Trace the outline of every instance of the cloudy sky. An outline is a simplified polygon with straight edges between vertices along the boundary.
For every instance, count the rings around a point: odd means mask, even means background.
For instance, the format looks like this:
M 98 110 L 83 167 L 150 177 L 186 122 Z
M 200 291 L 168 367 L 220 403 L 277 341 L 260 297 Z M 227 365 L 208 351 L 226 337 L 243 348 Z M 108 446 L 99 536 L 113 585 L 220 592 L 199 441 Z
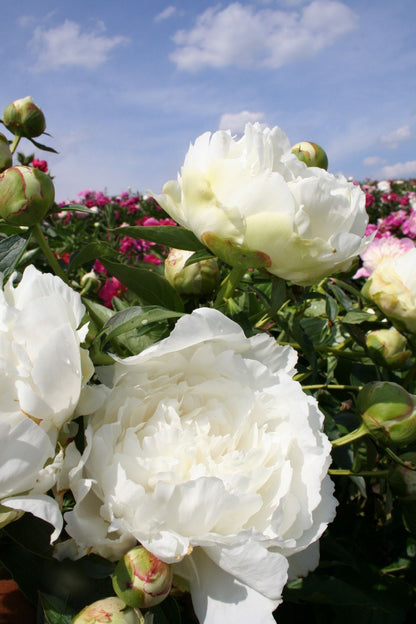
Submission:
M 229 129 L 238 135 L 247 121 L 260 121 L 270 126 L 279 125 L 294 143 L 304 139 L 317 142 L 327 150 L 330 171 L 363 180 L 369 178 L 416 177 L 416 46 L 415 42 L 416 4 L 415 0 L 254 0 L 250 1 L 166 0 L 72 0 L 68 3 L 49 0 L 1 2 L 0 41 L 1 66 L 0 115 L 10 101 L 30 94 L 45 113 L 49 136 L 40 139 L 60 152 L 56 156 L 35 150 L 37 157 L 48 160 L 55 182 L 58 200 L 76 199 L 78 191 L 89 188 L 116 194 L 124 190 L 159 192 L 165 181 L 176 177 L 190 142 L 206 130 Z M 32 147 L 23 140 L 18 148 L 30 154 Z

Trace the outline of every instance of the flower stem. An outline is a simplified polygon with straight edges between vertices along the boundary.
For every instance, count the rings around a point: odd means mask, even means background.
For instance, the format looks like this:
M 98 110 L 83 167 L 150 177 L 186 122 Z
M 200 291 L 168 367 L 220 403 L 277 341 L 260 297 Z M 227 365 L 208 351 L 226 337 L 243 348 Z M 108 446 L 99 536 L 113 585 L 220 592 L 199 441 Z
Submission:
M 234 297 L 236 287 L 237 287 L 243 276 L 246 272 L 245 268 L 243 269 L 239 267 L 233 267 L 231 271 L 223 281 L 218 292 L 214 303 L 214 307 L 217 308 L 227 299 Z
M 15 136 L 10 147 L 10 150 L 13 155 L 15 151 L 16 150 L 21 138 L 21 136 L 15 135 Z
M 312 385 L 306 385 L 302 386 L 303 391 L 304 390 L 325 389 L 344 390 L 353 390 L 358 391 L 362 390 L 363 386 L 348 385 L 330 384 L 316 384 Z
M 355 441 L 368 434 L 367 428 L 363 425 L 362 425 L 351 432 L 341 437 L 331 441 L 332 446 L 333 448 L 337 447 L 342 446 L 351 442 Z
M 38 223 L 32 226 L 32 231 L 36 239 L 38 244 L 50 266 L 56 275 L 60 277 L 65 283 L 69 283 L 68 279 L 65 273 L 59 264 L 52 252 L 43 233 L 39 224 Z
M 353 472 L 347 469 L 329 469 L 328 473 L 333 476 L 354 476 L 369 477 L 384 478 L 388 476 L 390 472 L 389 470 L 367 471 Z

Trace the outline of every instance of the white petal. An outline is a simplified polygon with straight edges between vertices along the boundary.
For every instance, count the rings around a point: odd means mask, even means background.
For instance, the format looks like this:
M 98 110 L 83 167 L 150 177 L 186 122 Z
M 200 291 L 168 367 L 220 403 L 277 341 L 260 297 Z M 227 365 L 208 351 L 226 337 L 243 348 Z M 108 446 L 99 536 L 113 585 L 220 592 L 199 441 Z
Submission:
M 13 509 L 20 510 L 31 513 L 35 516 L 51 524 L 55 529 L 51 535 L 50 542 L 53 543 L 60 535 L 63 525 L 63 521 L 61 512 L 57 503 L 54 499 L 46 495 L 26 495 L 28 496 L 15 497 L 4 499 L 1 503 Z
M 200 624 L 276 624 L 272 614 L 280 601 L 267 598 L 239 581 L 235 577 L 220 569 L 205 553 L 199 548 L 192 553 L 192 563 L 196 570 L 190 573 L 190 583 L 193 606 Z

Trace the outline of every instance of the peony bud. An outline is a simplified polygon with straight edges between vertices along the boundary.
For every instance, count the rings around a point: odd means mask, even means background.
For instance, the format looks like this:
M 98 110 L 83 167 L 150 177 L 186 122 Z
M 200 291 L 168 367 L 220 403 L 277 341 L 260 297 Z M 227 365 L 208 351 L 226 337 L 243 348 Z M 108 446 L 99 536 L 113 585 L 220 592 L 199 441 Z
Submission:
M 137 624 L 138 620 L 133 610 L 127 607 L 123 601 L 116 597 L 109 597 L 97 601 L 86 607 L 73 619 L 71 624 L 100 624 L 104 622 L 108 624 Z
M 382 329 L 369 332 L 366 337 L 366 345 L 370 356 L 380 365 L 395 369 L 402 369 L 407 368 L 410 361 L 411 351 L 405 349 L 407 344 L 406 338 L 393 327 L 386 329 Z
M 176 249 L 171 249 L 165 261 L 164 269 L 166 278 L 169 282 L 179 293 L 183 294 L 206 295 L 210 293 L 219 285 L 220 279 L 220 271 L 217 263 L 215 259 L 209 259 L 198 262 L 185 267 L 186 260 L 193 255 L 192 251 Z
M 412 500 L 416 500 L 416 470 L 413 469 L 416 467 L 416 452 L 409 452 L 400 455 L 400 460 L 406 464 L 407 463 L 408 467 L 401 465 L 396 465 L 389 477 L 389 482 L 394 493 L 404 499 L 409 501 Z
M 115 592 L 127 605 L 137 608 L 146 608 L 154 606 L 163 601 L 168 595 L 170 591 L 172 583 L 172 570 L 169 565 L 161 561 L 141 546 L 137 546 L 126 553 L 116 566 L 112 579 Z
M 3 120 L 4 124 L 10 132 L 15 135 L 30 138 L 39 136 L 45 131 L 46 125 L 44 114 L 38 106 L 33 103 L 32 97 L 28 97 L 19 99 L 13 102 L 6 107 L 3 114 Z
M 326 153 L 318 144 L 311 142 L 303 141 L 296 144 L 291 148 L 291 152 L 296 155 L 299 160 L 303 162 L 309 167 L 318 167 L 327 170 L 328 168 L 328 158 Z
M 5 136 L 0 132 L 0 172 L 1 172 L 8 168 L 12 166 L 12 155 L 10 149 L 9 142 Z
M 357 397 L 357 406 L 360 411 L 364 428 L 379 442 L 385 445 L 391 443 L 395 445 L 407 445 L 416 439 L 416 397 L 407 392 L 404 388 L 394 382 L 373 382 L 365 385 Z
M 16 166 L 7 169 L 0 176 L 0 216 L 8 222 L 17 225 L 31 226 L 41 221 L 53 205 L 55 192 L 53 183 L 50 176 L 37 169 L 27 166 Z

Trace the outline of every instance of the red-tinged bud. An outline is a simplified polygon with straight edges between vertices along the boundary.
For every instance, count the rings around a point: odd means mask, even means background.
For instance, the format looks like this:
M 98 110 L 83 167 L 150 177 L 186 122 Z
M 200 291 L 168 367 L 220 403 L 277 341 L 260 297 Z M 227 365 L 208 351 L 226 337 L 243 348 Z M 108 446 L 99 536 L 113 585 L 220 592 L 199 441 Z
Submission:
M 306 141 L 302 141 L 294 145 L 291 150 L 293 154 L 295 154 L 299 160 L 303 161 L 308 167 L 318 167 L 327 170 L 328 168 L 328 158 L 326 153 L 320 146 L 315 143 Z
M 71 624 L 100 624 L 104 623 L 109 624 L 137 624 L 138 620 L 133 610 L 125 605 L 123 601 L 116 597 L 109 597 L 97 601 L 86 607 L 73 619 Z
M 137 546 L 126 553 L 122 559 L 118 562 L 112 578 L 113 583 L 113 587 L 117 595 L 128 605 L 135 608 L 146 608 L 154 606 L 163 601 L 168 595 L 171 589 L 172 581 L 172 569 L 170 565 L 163 562 L 149 552 L 143 546 Z
M 9 104 L 5 109 L 3 115 L 3 122 L 7 129 L 14 135 L 30 138 L 36 137 L 40 135 L 45 131 L 46 125 L 44 114 L 40 108 L 34 104 L 32 97 L 28 96 L 17 100 Z
M 12 166 L 12 155 L 10 149 L 9 142 L 5 136 L 0 132 L 0 173 L 6 169 Z
M 6 169 L 0 176 L 0 216 L 6 221 L 15 225 L 31 226 L 41 221 L 53 206 L 55 194 L 54 186 L 50 176 L 37 169 L 27 166 L 16 166 Z

